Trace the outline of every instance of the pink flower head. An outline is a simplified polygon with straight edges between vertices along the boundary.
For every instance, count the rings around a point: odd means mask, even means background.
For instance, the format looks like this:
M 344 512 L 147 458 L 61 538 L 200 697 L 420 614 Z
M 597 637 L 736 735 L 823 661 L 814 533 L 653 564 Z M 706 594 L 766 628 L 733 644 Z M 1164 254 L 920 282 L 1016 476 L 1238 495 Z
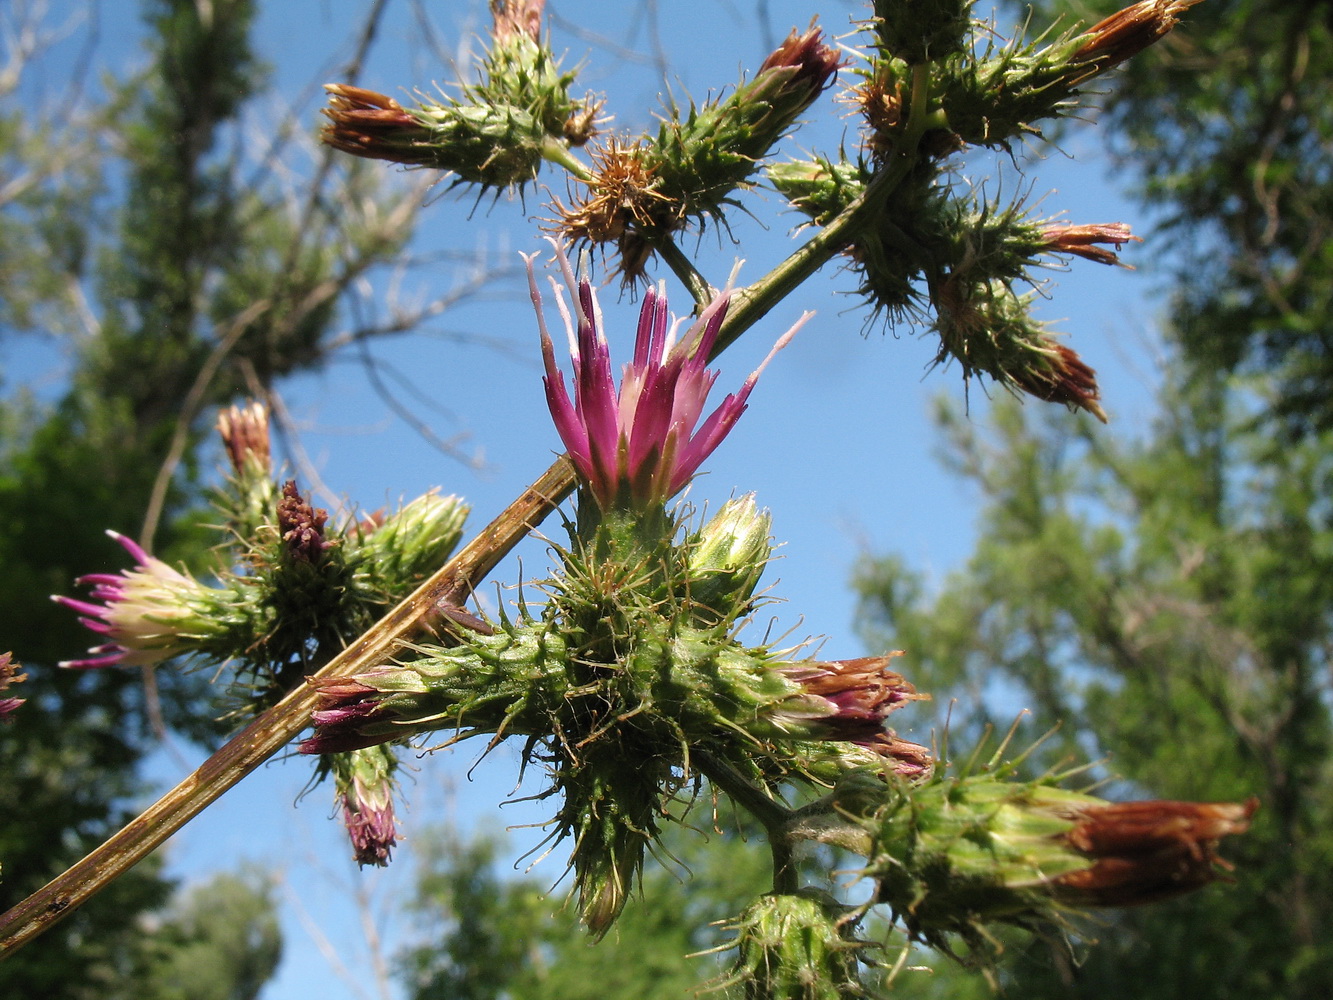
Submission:
M 390 783 L 386 781 L 371 783 L 358 774 L 354 778 L 351 786 L 342 797 L 343 820 L 354 849 L 354 858 L 360 866 L 371 865 L 382 867 L 387 866 L 393 848 L 396 844 L 396 822 Z
M 207 588 L 147 553 L 131 539 L 112 531 L 106 532 L 134 557 L 136 566 L 119 574 L 88 574 L 77 579 L 77 584 L 91 586 L 90 602 L 54 594 L 51 599 L 83 615 L 80 620 L 87 628 L 106 637 L 108 641 L 89 650 L 89 658 L 60 662 L 61 667 L 84 669 L 116 665 L 137 666 L 154 664 L 187 651 L 185 640 L 207 628 L 191 598 L 206 595 Z
M 737 421 L 762 370 L 811 314 L 807 313 L 776 344 L 763 363 L 699 425 L 699 421 L 717 373 L 705 368 L 729 306 L 730 283 L 704 310 L 701 316 L 680 335 L 681 319 L 669 319 L 664 283 L 644 294 L 632 362 L 624 366 L 619 390 L 614 384 L 609 349 L 595 292 L 586 275 L 577 281 L 562 247 L 551 241 L 578 319 L 571 317 L 561 286 L 550 279 L 568 336 L 573 368 L 573 400 L 568 393 L 545 322 L 532 256 L 526 257 L 531 295 L 536 309 L 546 374 L 544 380 L 548 404 L 558 431 L 581 479 L 603 510 L 616 505 L 638 509 L 659 505 L 681 490 Z
M 801 686 L 803 693 L 777 707 L 772 719 L 786 731 L 803 733 L 812 738 L 854 742 L 876 750 L 883 746 L 884 721 L 890 713 L 910 702 L 930 697 L 918 693 L 913 685 L 888 667 L 894 657 L 902 655 L 902 651 L 892 651 L 887 656 L 865 657 L 840 661 L 803 661 L 787 664 L 777 668 L 785 677 Z

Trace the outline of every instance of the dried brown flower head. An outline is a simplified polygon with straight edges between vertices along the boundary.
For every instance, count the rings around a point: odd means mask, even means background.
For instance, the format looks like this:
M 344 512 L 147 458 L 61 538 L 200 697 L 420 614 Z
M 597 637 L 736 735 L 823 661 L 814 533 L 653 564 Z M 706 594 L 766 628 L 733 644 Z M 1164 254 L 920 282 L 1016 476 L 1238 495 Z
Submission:
M 1150 903 L 1176 896 L 1224 878 L 1217 869 L 1229 870 L 1232 866 L 1216 853 L 1221 838 L 1246 832 L 1259 801 L 1253 797 L 1244 803 L 1200 803 L 1176 801 L 1146 801 L 1108 804 L 1080 809 L 1071 816 L 1078 824 L 1064 836 L 1069 846 L 1095 860 L 1091 867 L 1063 875 L 1053 882 L 1057 897 L 1084 906 L 1126 906 Z

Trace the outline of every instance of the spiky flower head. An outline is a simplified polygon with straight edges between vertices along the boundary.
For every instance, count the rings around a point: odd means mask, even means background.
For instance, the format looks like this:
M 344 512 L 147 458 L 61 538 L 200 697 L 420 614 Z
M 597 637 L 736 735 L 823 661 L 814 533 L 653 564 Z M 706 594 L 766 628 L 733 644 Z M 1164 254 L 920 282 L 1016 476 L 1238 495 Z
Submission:
M 223 629 L 219 594 L 147 553 L 132 540 L 113 531 L 106 532 L 133 556 L 136 566 L 119 574 L 88 574 L 77 579 L 77 584 L 91 586 L 90 602 L 53 594 L 53 600 L 81 614 L 82 624 L 105 637 L 106 642 L 89 650 L 88 658 L 61 662 L 62 667 L 81 669 L 117 665 L 136 666 L 151 665 L 191 651 L 195 646 L 218 635 Z
M 491 5 L 495 20 L 489 46 L 479 62 L 480 81 L 460 86 L 460 95 L 439 101 L 423 98 L 415 109 L 406 109 L 390 96 L 344 84 L 326 85 L 331 105 L 322 112 L 329 120 L 322 133 L 323 141 L 337 149 L 359 156 L 450 171 L 458 181 L 488 188 L 521 187 L 536 177 L 543 160 L 567 161 L 569 147 L 583 144 L 594 134 L 600 104 L 590 97 L 579 102 L 568 95 L 576 73 L 561 71 L 558 60 L 540 38 L 541 0 L 496 0 Z
M 674 105 L 667 110 L 655 139 L 629 142 L 613 138 L 593 154 L 595 167 L 583 193 L 567 208 L 562 205 L 556 228 L 566 240 L 596 242 L 617 241 L 620 273 L 628 282 L 641 277 L 655 242 L 684 228 L 691 219 L 721 218 L 737 190 L 747 188 L 771 150 L 834 79 L 843 59 L 840 50 L 827 44 L 820 29 L 812 24 L 805 32 L 794 31 L 766 58 L 752 80 L 741 82 L 729 96 L 683 112 Z
M 870 23 L 877 44 L 886 54 L 913 65 L 929 61 L 940 61 L 963 50 L 971 22 L 970 15 L 974 0 L 874 0 L 872 6 L 874 15 Z
M 987 923 L 1000 922 L 1029 927 L 1057 923 L 1067 908 L 1139 905 L 1191 891 L 1218 879 L 1225 864 L 1216 851 L 1222 837 L 1244 832 L 1258 802 L 1237 803 L 1142 802 L 1117 804 L 1055 786 L 1049 779 L 1021 783 L 989 772 L 960 776 L 941 776 L 916 787 L 890 785 L 887 798 L 865 825 L 873 841 L 865 874 L 878 882 L 877 901 L 889 904 L 916 938 L 947 951 L 955 934 L 986 961 Z
M 735 931 L 736 960 L 722 985 L 739 987 L 746 1000 L 839 1000 L 868 995 L 861 985 L 858 973 L 858 955 L 867 945 L 854 937 L 855 913 L 825 895 L 811 889 L 797 893 L 773 893 L 761 896 L 729 928 Z
M 1085 410 L 1106 423 L 1094 371 L 1073 350 L 1058 342 L 1030 315 L 1029 306 L 1033 293 L 1018 295 L 998 280 L 973 287 L 960 275 L 952 275 L 934 284 L 931 290 L 937 316 L 936 329 L 940 337 L 939 363 L 954 359 L 961 364 L 965 378 L 983 372 L 1007 387 L 1020 390 L 1038 398 Z
M 658 508 L 681 490 L 736 423 L 762 370 L 811 314 L 805 316 L 780 338 L 762 364 L 699 425 L 709 391 L 718 376 L 705 368 L 727 311 L 730 287 L 718 294 L 694 323 L 681 333 L 682 320 L 669 318 L 664 284 L 645 293 L 637 331 L 633 360 L 624 367 L 619 389 L 615 386 L 600 307 L 589 277 L 576 278 L 561 245 L 552 240 L 566 288 L 550 279 L 566 330 L 573 364 L 573 399 L 568 393 L 545 321 L 532 256 L 527 257 L 530 290 L 536 310 L 546 373 L 544 381 L 548 403 L 555 425 L 584 486 L 602 510 Z M 563 292 L 567 291 L 577 316 L 572 317 Z
M 1085 86 L 1168 35 L 1179 22 L 1181 13 L 1202 0 L 1141 0 L 1083 31 L 1069 31 L 1049 42 L 1043 37 L 1030 44 L 1018 38 L 1005 45 L 988 44 L 974 59 L 950 60 L 934 83 L 934 91 L 948 124 L 938 131 L 957 142 L 1010 150 L 1013 139 L 1025 135 L 1041 135 L 1041 121 L 1073 113 Z M 893 90 L 910 77 L 911 69 L 904 60 L 878 60 L 873 71 L 881 88 Z M 922 145 L 949 145 L 928 135 Z

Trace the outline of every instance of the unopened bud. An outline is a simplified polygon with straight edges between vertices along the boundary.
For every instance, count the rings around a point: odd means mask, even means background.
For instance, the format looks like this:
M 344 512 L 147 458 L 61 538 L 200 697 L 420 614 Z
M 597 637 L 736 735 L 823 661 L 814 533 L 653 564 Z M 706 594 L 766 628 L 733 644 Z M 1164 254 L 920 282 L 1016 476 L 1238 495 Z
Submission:
M 1058 921 L 1062 906 L 1124 906 L 1150 902 L 1197 889 L 1221 877 L 1216 869 L 1226 866 L 1215 850 L 1223 836 L 1243 833 L 1257 804 L 1161 802 L 1114 804 L 1043 782 L 1014 782 L 983 773 L 962 777 L 940 777 L 923 785 L 893 787 L 870 827 L 876 843 L 864 874 L 878 881 L 878 901 L 891 905 L 913 935 L 932 945 L 947 948 L 949 936 L 957 934 L 974 946 L 989 940 L 983 925 L 996 921 L 1027 926 Z
M 326 760 L 335 777 L 335 790 L 342 807 L 344 823 L 354 849 L 354 858 L 360 866 L 371 865 L 383 867 L 389 863 L 397 832 L 393 801 L 394 785 L 393 774 L 399 764 L 392 749 L 387 746 L 376 746 L 369 748 L 331 755 Z
M 878 43 L 885 53 L 913 65 L 933 60 L 937 61 L 963 51 L 971 22 L 970 14 L 973 0 L 874 0 L 872 26 Z
M 771 518 L 768 512 L 756 510 L 753 493 L 727 502 L 720 511 L 703 526 L 689 544 L 688 574 L 690 599 L 703 619 L 700 624 L 737 620 L 744 616 L 764 568 L 772 554 L 770 539 Z
M 759 898 L 730 926 L 735 932 L 736 960 L 724 985 L 740 987 L 741 996 L 771 1000 L 839 1000 L 865 994 L 859 983 L 857 955 L 866 945 L 852 936 L 854 921 L 851 909 L 812 889 L 795 894 L 772 893 Z
M 374 587 L 395 595 L 404 595 L 442 565 L 459 541 L 469 509 L 457 496 L 441 496 L 435 490 L 415 499 L 391 515 L 381 516 L 375 530 L 355 532 L 348 540 L 352 547 L 349 559 Z
M 239 477 L 249 474 L 268 476 L 271 470 L 271 461 L 268 411 L 262 404 L 252 401 L 244 407 L 234 405 L 220 411 L 217 422 L 217 429 L 227 451 L 233 469 Z

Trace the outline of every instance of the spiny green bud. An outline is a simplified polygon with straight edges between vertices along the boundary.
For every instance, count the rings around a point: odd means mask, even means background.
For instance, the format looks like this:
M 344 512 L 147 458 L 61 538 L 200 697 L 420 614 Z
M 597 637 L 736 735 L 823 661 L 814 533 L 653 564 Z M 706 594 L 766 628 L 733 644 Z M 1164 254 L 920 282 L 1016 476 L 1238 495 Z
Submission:
M 859 291 L 877 312 L 884 313 L 892 324 L 921 313 L 919 276 L 934 265 L 950 213 L 948 197 L 934 186 L 926 172 L 905 179 L 882 209 L 856 233 L 846 253 L 854 262 L 853 269 L 861 279 Z M 849 207 L 864 191 L 874 175 L 868 164 L 841 159 L 837 162 L 823 158 L 774 166 L 768 174 L 775 187 L 816 225 L 824 225 Z
M 408 503 L 391 516 L 371 515 L 349 534 L 349 559 L 356 561 L 358 578 L 368 587 L 396 596 L 403 596 L 443 563 L 459 542 L 469 507 L 457 496 L 441 496 L 433 490 Z
M 647 850 L 658 839 L 660 824 L 667 815 L 666 805 L 681 782 L 682 757 L 679 746 L 661 743 L 633 725 L 609 725 L 611 717 L 598 712 L 595 702 L 583 704 L 593 713 L 588 721 L 604 726 L 596 737 L 582 746 L 565 742 L 559 749 L 560 760 L 555 775 L 555 786 L 562 795 L 562 805 L 555 819 L 558 836 L 574 841 L 570 859 L 581 918 L 591 934 L 599 938 L 609 930 L 638 886 Z
M 771 517 L 767 511 L 757 511 L 752 493 L 730 501 L 687 542 L 688 554 L 687 571 L 690 601 L 695 607 L 695 616 L 699 624 L 708 625 L 740 619 L 748 612 L 754 590 L 772 553 L 770 538 Z
M 888 54 L 913 65 L 941 59 L 964 51 L 970 28 L 972 0 L 873 0 L 874 19 L 871 24 L 879 46 Z
M 751 904 L 733 925 L 737 958 L 723 986 L 739 986 L 746 1000 L 841 1000 L 870 994 L 860 984 L 857 954 L 867 946 L 852 936 L 854 922 L 851 910 L 822 893 L 807 890 L 797 894 L 768 894 Z
M 878 881 L 877 901 L 889 904 L 915 937 L 947 950 L 950 935 L 957 935 L 974 948 L 984 947 L 986 922 L 1005 922 L 1025 926 L 1058 920 L 1063 908 L 1135 905 L 1191 891 L 1219 878 L 1217 844 L 1223 836 L 1244 832 L 1258 801 L 1243 804 L 1168 802 L 1109 803 L 1090 795 L 1060 789 L 1047 781 L 1015 782 L 982 772 L 964 777 L 942 776 L 917 787 L 892 782 L 881 810 L 865 823 L 875 842 L 864 874 Z
M 416 658 L 378 667 L 354 676 L 308 679 L 319 694 L 319 706 L 311 716 L 317 732 L 300 745 L 301 753 L 314 754 L 351 750 L 454 727 L 467 736 L 476 733 L 549 735 L 552 716 L 564 703 L 568 688 L 565 676 L 566 650 L 562 637 L 551 625 L 525 618 L 517 622 L 504 621 L 491 635 L 475 631 L 464 645 L 410 647 L 404 653 L 416 652 Z
M 863 193 L 871 177 L 870 171 L 862 165 L 853 163 L 843 158 L 836 162 L 820 156 L 812 160 L 787 162 L 770 165 L 767 169 L 768 178 L 776 190 L 816 225 L 823 226 L 831 221 Z
M 446 104 L 424 103 L 410 111 L 386 95 L 347 85 L 326 85 L 331 105 L 322 111 L 330 120 L 320 136 L 325 143 L 349 154 L 452 172 L 462 182 L 491 187 L 521 186 L 537 176 L 548 136 L 541 120 L 526 110 L 512 105 L 456 102 Z
M 491 45 L 481 61 L 482 83 L 462 86 L 460 98 L 448 98 L 444 104 L 424 101 L 410 112 L 385 94 L 347 85 L 326 85 L 331 105 L 322 112 L 329 120 L 322 133 L 323 142 L 354 155 L 453 172 L 460 183 L 477 183 L 484 188 L 521 187 L 536 177 L 543 158 L 563 159 L 569 145 L 580 145 L 593 135 L 598 105 L 590 99 L 582 102 L 572 99 L 568 92 L 576 74 L 559 70 L 559 62 L 540 39 L 540 1 L 492 3 L 496 21 Z
M 1012 138 L 1026 134 L 1040 135 L 1039 121 L 1067 114 L 1076 106 L 1080 87 L 1135 55 L 1169 33 L 1179 21 L 1179 15 L 1201 0 L 1142 0 L 1082 32 L 1067 32 L 1048 45 L 1026 44 L 1017 39 L 1002 46 L 991 46 L 978 58 L 954 59 L 933 86 L 948 119 L 949 129 L 965 143 L 1008 149 Z
M 764 62 L 752 81 L 740 83 L 730 96 L 699 108 L 692 104 L 686 116 L 676 106 L 669 109 L 654 139 L 636 143 L 613 141 L 594 154 L 596 166 L 586 194 L 568 208 L 561 206 L 560 230 L 569 241 L 618 241 L 621 273 L 629 281 L 641 275 L 653 241 L 683 228 L 691 218 L 720 217 L 736 190 L 747 187 L 770 151 L 833 80 L 841 63 L 840 51 L 824 43 L 821 30 L 813 26 L 802 34 L 794 30 Z
M 741 83 L 730 97 L 692 109 L 684 119 L 675 108 L 660 128 L 656 140 L 644 150 L 645 167 L 657 179 L 656 191 L 678 202 L 685 216 L 721 215 L 724 203 L 733 191 L 747 183 L 771 149 L 834 78 L 842 57 L 837 50 L 824 44 L 821 31 L 813 27 L 802 35 L 794 31 L 765 61 L 752 81 Z
M 1030 304 L 1035 292 L 1020 296 L 1002 282 L 992 281 L 974 287 L 958 272 L 931 284 L 931 293 L 937 316 L 935 327 L 941 342 L 937 364 L 952 358 L 960 362 L 966 379 L 981 371 L 1008 388 L 1018 389 L 1043 400 L 1062 403 L 1072 408 L 1087 410 L 1104 423 L 1107 418 L 1099 403 L 1100 396 L 1094 372 L 1073 350 L 1054 341 L 1044 325 L 1031 318 Z

